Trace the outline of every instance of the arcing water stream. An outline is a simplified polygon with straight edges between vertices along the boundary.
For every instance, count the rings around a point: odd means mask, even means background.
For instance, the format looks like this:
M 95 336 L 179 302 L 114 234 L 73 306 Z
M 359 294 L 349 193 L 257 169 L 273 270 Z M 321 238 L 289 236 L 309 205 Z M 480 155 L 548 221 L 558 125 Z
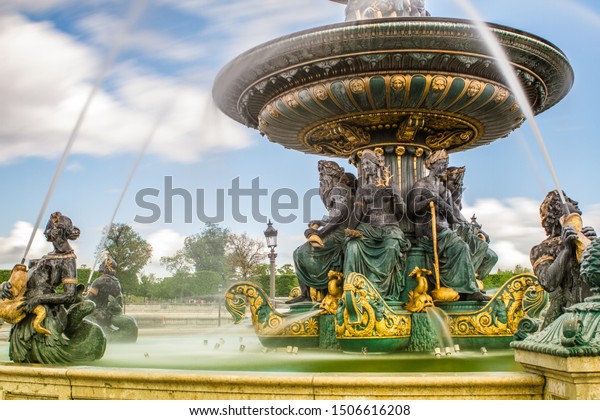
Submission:
M 117 56 L 119 51 L 125 40 L 127 35 L 131 28 L 137 20 L 145 6 L 146 0 L 135 0 L 127 17 L 123 22 L 122 26 L 118 32 L 109 49 L 99 72 L 93 84 L 90 92 L 82 109 L 79 114 L 75 124 L 55 171 L 54 175 L 42 204 L 24 253 L 21 263 L 24 263 L 30 250 L 36 233 L 40 226 L 41 222 L 59 179 L 63 171 L 75 141 L 77 138 L 90 106 L 107 74 Z
M 566 214 L 570 213 L 567 206 L 563 191 L 551 158 L 545 143 L 540 129 L 535 119 L 534 113 L 524 91 L 510 62 L 506 53 L 479 13 L 473 6 L 469 0 L 455 0 L 458 5 L 462 8 L 473 21 L 477 28 L 479 33 L 495 59 L 504 76 L 509 87 L 516 99 L 522 111 L 532 130 L 537 143 L 541 151 L 558 191 L 561 201 L 564 205 L 566 210 Z

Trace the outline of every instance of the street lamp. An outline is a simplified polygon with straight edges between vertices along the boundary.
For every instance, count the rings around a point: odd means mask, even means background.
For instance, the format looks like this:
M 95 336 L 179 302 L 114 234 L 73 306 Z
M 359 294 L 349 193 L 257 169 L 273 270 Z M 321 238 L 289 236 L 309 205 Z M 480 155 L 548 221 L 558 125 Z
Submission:
M 223 285 L 225 277 L 224 273 L 222 276 L 223 280 L 223 282 L 218 284 L 218 299 L 217 297 L 218 305 L 218 325 L 220 328 L 221 324 L 221 302 L 223 290 Z
M 273 226 L 272 222 L 269 220 L 267 228 L 264 233 L 266 239 L 267 245 L 270 249 L 270 253 L 268 255 L 270 262 L 270 297 L 273 302 L 275 295 L 275 259 L 277 256 L 275 249 L 277 245 L 277 236 L 278 232 Z

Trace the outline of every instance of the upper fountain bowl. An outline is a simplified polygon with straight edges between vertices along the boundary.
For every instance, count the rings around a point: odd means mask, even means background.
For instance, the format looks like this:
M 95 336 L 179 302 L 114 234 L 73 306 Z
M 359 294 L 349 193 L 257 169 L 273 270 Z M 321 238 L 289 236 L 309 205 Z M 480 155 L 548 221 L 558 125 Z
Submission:
M 474 23 L 465 20 L 429 18 L 394 18 L 356 21 L 316 28 L 286 36 L 261 45 L 237 57 L 221 70 L 213 88 L 213 96 L 220 109 L 235 120 L 260 131 L 272 141 L 303 152 L 335 156 L 349 156 L 358 149 L 379 144 L 421 144 L 433 150 L 445 148 L 451 152 L 476 147 L 506 136 L 523 123 L 524 116 L 498 65 L 481 38 Z M 564 53 L 550 43 L 536 36 L 503 26 L 488 25 L 505 50 L 536 115 L 556 104 L 569 92 L 573 82 L 573 71 Z

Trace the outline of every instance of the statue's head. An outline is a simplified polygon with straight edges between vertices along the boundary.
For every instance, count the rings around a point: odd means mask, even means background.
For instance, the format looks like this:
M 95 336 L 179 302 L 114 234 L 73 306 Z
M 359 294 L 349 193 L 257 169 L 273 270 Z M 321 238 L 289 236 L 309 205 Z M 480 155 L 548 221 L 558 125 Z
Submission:
M 384 166 L 383 156 L 371 150 L 367 149 L 362 152 L 360 164 L 361 166 L 361 175 L 370 175 L 374 176 L 379 175 Z
M 382 167 L 384 166 L 384 162 L 383 155 L 372 150 L 367 149 L 362 152 L 361 159 L 361 163 L 369 162 L 374 164 L 378 167 Z
M 106 257 L 102 262 L 99 268 L 99 271 L 104 274 L 113 275 L 116 273 L 117 265 L 116 261 L 110 257 Z
M 553 190 L 547 194 L 540 207 L 540 212 L 541 222 L 548 236 L 552 237 L 560 235 L 562 230 L 560 217 L 567 215 L 567 210 L 565 207 L 557 190 Z M 568 214 L 573 213 L 581 214 L 581 211 L 578 206 L 578 203 L 567 196 L 563 192 L 568 208 Z
M 47 240 L 52 242 L 60 238 L 65 239 L 74 240 L 78 238 L 80 234 L 80 230 L 74 226 L 70 218 L 57 211 L 57 212 L 52 213 L 46 227 L 44 234 Z
M 448 162 L 449 160 L 447 152 L 443 149 L 442 149 L 430 154 L 424 161 L 425 167 L 430 170 L 430 174 L 435 174 L 435 176 L 440 177 L 444 175 L 448 167 Z
M 446 172 L 446 177 L 447 187 L 451 192 L 457 191 L 457 192 L 462 190 L 463 183 L 465 170 L 465 166 L 461 167 L 449 167 Z
M 343 168 L 339 166 L 336 162 L 332 161 L 320 160 L 318 163 L 318 170 L 321 176 L 326 175 L 337 179 L 342 177 L 345 172 Z

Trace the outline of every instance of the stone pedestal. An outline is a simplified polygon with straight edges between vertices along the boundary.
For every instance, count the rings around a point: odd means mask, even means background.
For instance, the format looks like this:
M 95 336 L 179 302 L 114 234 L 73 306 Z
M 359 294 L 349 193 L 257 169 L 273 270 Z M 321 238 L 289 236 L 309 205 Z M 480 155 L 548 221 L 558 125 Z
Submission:
M 543 399 L 562 399 L 583 400 L 600 399 L 600 357 L 564 357 L 517 349 L 515 353 L 516 360 L 521 363 L 527 372 L 534 373 L 544 377 L 545 381 Z

